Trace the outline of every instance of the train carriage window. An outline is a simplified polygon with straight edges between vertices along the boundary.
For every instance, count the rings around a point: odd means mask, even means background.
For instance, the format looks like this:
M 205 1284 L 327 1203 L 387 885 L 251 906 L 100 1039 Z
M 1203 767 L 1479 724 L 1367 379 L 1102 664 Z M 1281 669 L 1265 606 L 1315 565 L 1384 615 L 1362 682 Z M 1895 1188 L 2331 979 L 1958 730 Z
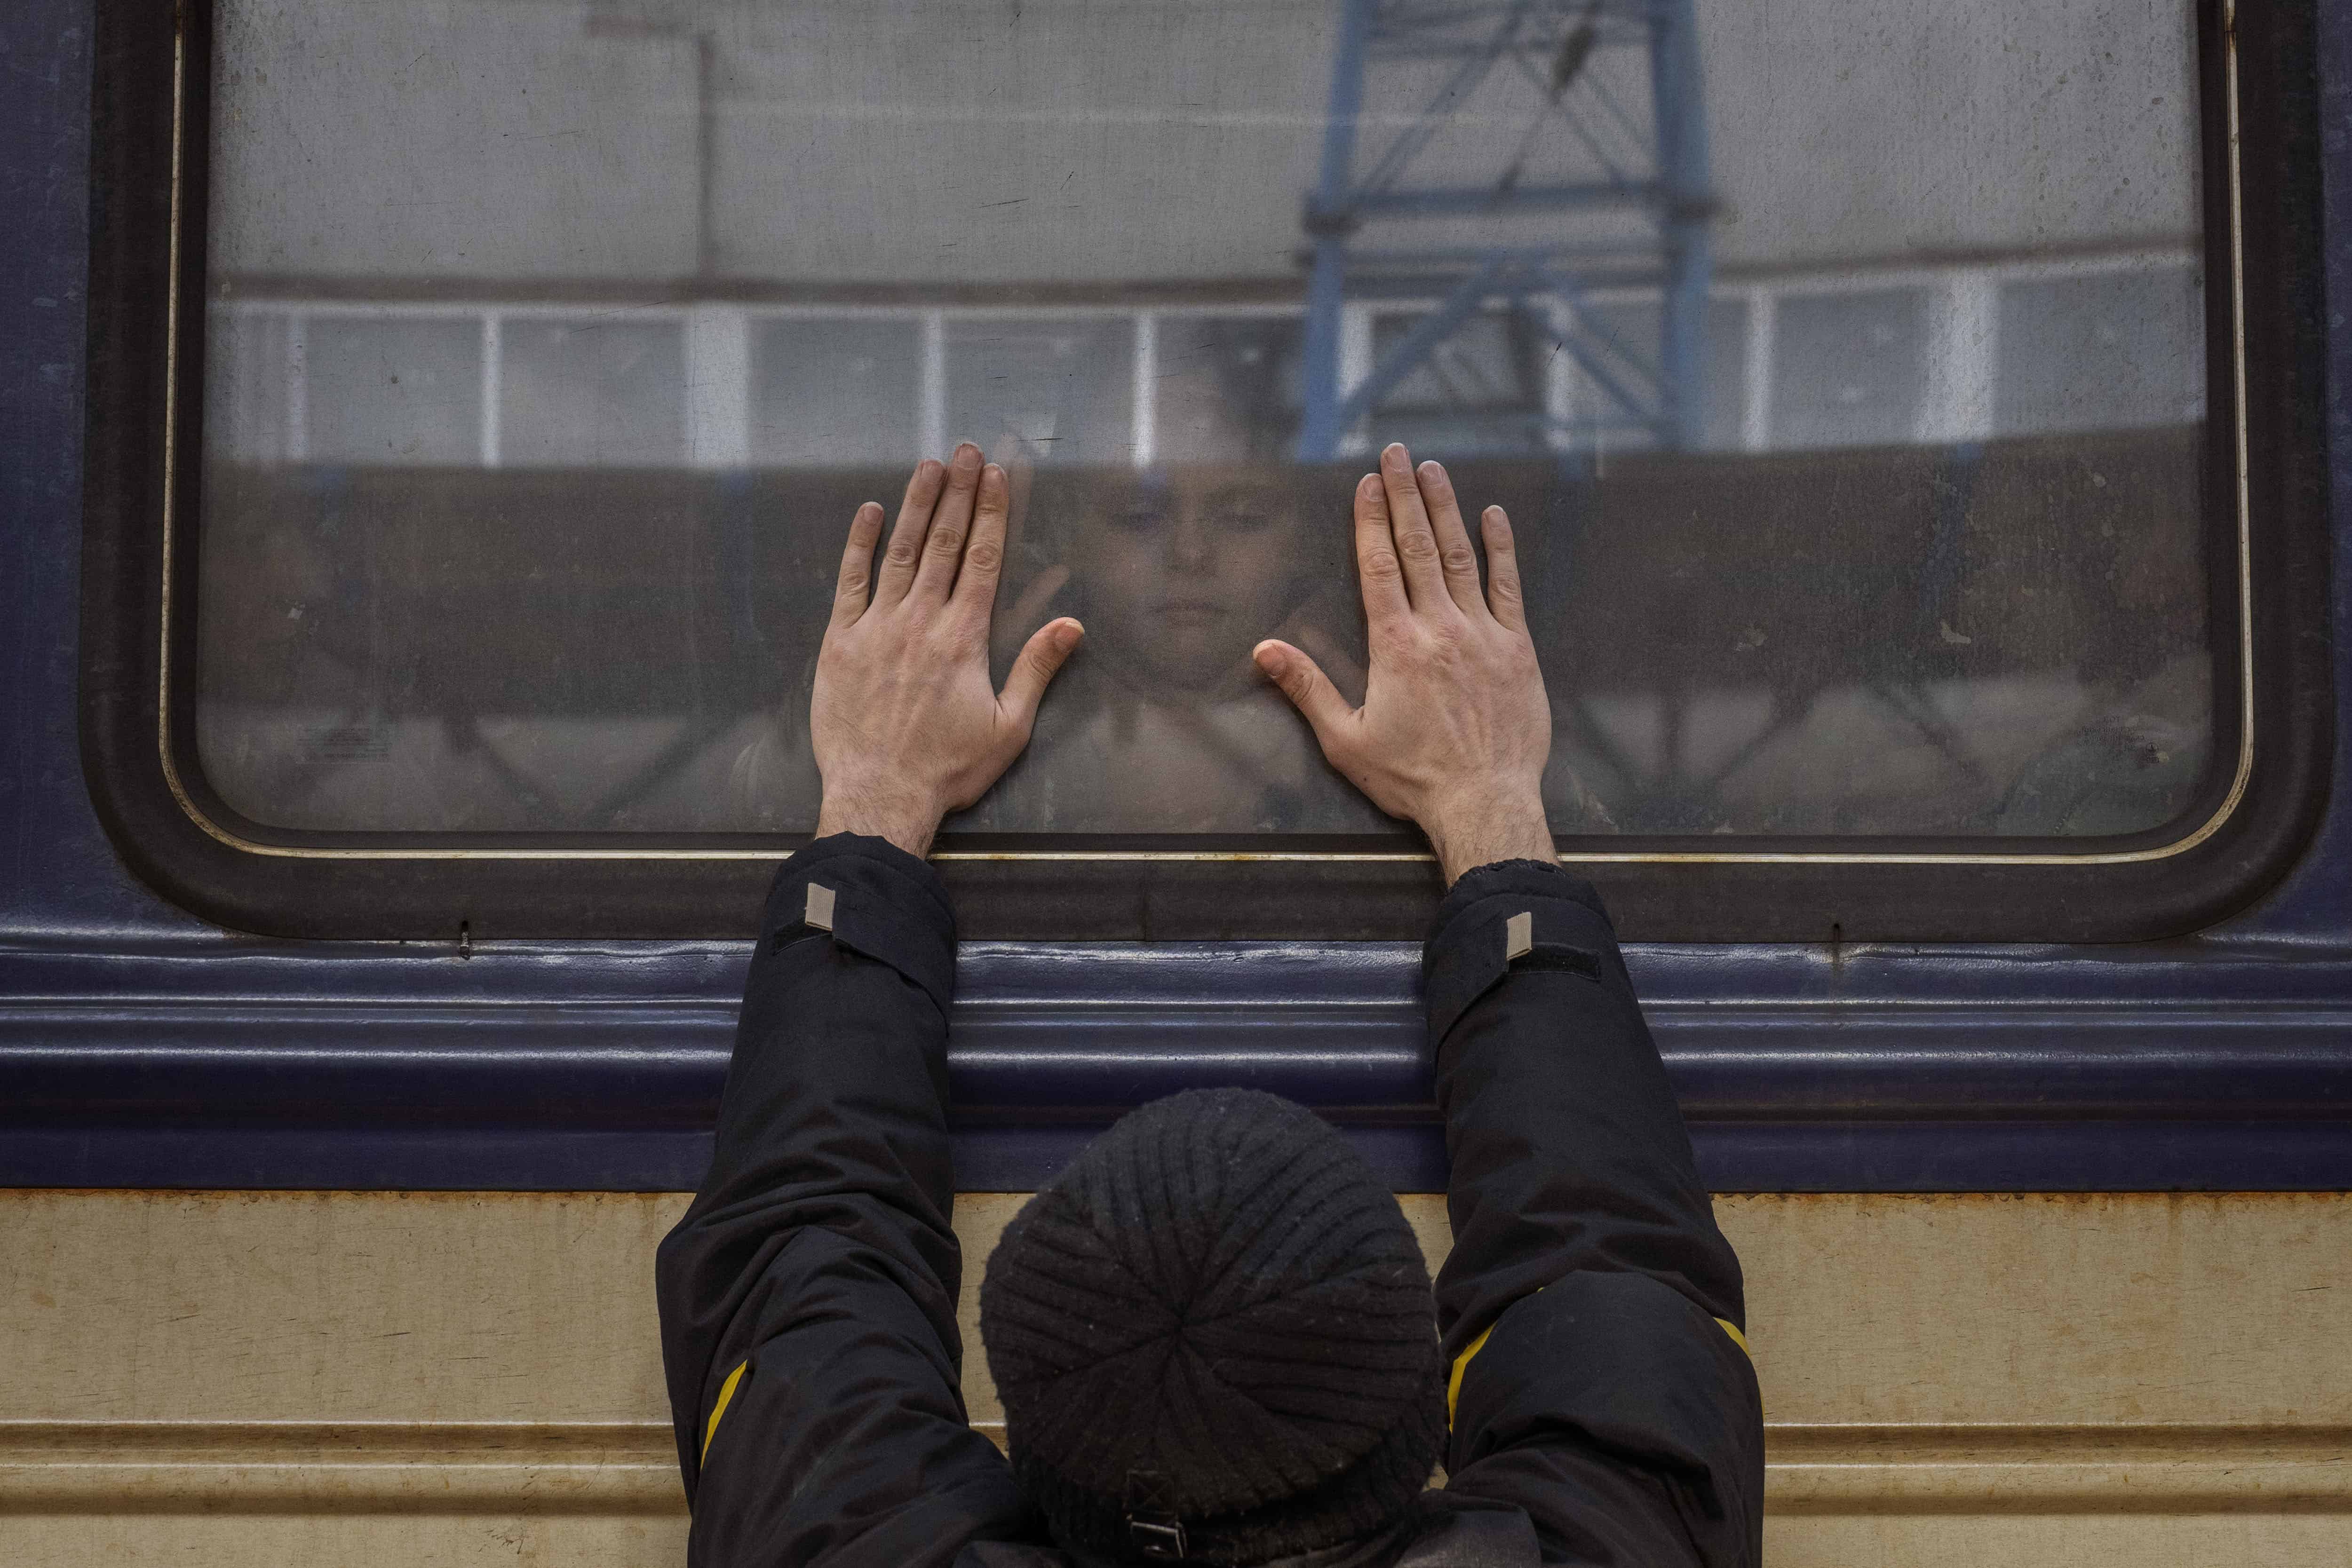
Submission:
M 1506 504 L 1524 538 L 1557 735 L 1548 791 L 1563 844 L 1605 866 L 1814 862 L 1811 912 L 1906 863 L 2065 867 L 2168 854 L 2243 804 L 2250 759 L 2241 443 L 2225 427 L 2240 255 L 2222 243 L 2221 37 L 2190 0 L 1748 5 L 1708 0 L 1568 0 L 1433 6 L 1396 0 L 212 0 L 202 102 L 200 469 L 184 486 L 181 658 L 165 679 L 177 791 L 215 840 L 282 859 L 515 853 L 775 855 L 812 825 L 819 786 L 801 721 L 836 549 L 856 503 L 894 497 L 911 462 L 968 437 L 1013 471 L 1017 510 L 996 655 L 1049 613 L 1078 612 L 1092 632 L 1016 768 L 940 845 L 1004 873 L 1041 856 L 1114 881 L 1185 858 L 1282 855 L 1292 879 L 1412 861 L 1420 846 L 1336 777 L 1246 653 L 1279 632 L 1361 679 L 1345 516 L 1349 482 L 1389 439 L 1448 462 L 1468 497 Z M 2037 895 L 2009 872 L 1953 923 L 1990 936 Z

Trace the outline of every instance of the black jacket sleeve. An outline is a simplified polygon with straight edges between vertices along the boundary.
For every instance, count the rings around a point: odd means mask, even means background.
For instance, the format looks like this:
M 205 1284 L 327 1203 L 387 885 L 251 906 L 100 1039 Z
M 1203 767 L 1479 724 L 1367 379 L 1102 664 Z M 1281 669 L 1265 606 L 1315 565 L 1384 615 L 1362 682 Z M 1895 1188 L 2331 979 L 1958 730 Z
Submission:
M 1762 1420 L 1758 1386 L 1743 1344 L 1744 1308 L 1738 1260 L 1717 1227 L 1665 1071 L 1644 1025 L 1607 917 L 1591 886 L 1554 865 L 1513 861 L 1473 870 L 1447 894 L 1423 956 L 1424 994 L 1452 1166 L 1448 1200 L 1454 1246 L 1437 1282 L 1440 1327 L 1454 1380 L 1448 1466 L 1451 1490 L 1519 1504 L 1533 1518 L 1546 1561 L 1587 1563 L 1755 1564 L 1761 1553 Z
M 903 1568 L 951 1562 L 965 1542 L 1023 1537 L 1031 1524 L 1007 1466 L 992 1443 L 969 1427 L 960 1391 L 959 1248 L 950 1225 L 953 1186 L 945 1120 L 946 1016 L 953 979 L 953 921 L 943 890 L 928 865 L 879 840 L 837 834 L 793 855 L 778 875 L 751 967 L 709 1171 L 692 1206 L 658 1248 L 656 1277 L 664 1361 L 682 1473 L 694 1516 L 688 1560 L 696 1565 L 877 1563 Z M 808 923 L 811 884 L 831 894 L 830 931 Z

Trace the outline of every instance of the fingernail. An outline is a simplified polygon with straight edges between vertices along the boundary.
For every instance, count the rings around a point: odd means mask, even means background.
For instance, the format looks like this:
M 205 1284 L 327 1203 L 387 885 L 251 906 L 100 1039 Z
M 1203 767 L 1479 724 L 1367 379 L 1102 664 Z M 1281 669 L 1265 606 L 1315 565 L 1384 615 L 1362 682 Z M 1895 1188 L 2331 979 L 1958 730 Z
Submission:
M 1366 474 L 1360 482 L 1358 489 L 1360 495 L 1369 498 L 1379 494 L 1381 487 L 1381 482 L 1378 474 Z
M 1384 448 L 1381 455 L 1382 467 L 1400 474 L 1407 471 L 1410 461 L 1408 453 L 1402 443 L 1392 443 Z
M 1445 474 L 1440 464 L 1434 460 L 1426 460 L 1420 465 L 1418 472 L 1424 476 L 1443 478 Z
M 965 442 L 959 444 L 953 455 L 956 465 L 961 468 L 969 468 L 982 457 L 981 450 L 974 443 Z

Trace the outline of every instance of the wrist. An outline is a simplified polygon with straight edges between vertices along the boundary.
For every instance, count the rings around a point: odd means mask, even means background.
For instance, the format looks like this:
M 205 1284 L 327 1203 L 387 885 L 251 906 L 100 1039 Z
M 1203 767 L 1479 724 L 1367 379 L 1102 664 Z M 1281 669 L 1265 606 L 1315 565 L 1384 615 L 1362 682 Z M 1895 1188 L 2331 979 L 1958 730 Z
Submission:
M 1450 802 L 1432 811 L 1421 821 L 1449 887 L 1469 870 L 1501 861 L 1526 859 L 1556 863 L 1557 850 L 1538 790 L 1533 789 Z
M 845 832 L 881 838 L 919 859 L 926 856 L 943 813 L 938 808 L 919 800 L 884 793 L 827 788 L 824 794 L 814 834 L 820 838 Z

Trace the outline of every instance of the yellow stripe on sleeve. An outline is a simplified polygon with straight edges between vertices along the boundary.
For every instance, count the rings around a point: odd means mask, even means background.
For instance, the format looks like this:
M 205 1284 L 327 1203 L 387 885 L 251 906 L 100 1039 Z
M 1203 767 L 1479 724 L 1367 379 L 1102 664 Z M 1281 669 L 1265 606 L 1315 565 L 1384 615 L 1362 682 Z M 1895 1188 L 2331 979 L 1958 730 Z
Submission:
M 1460 1388 L 1468 1364 L 1479 1354 L 1491 1335 L 1494 1325 L 1490 1324 L 1464 1351 L 1455 1360 L 1451 1370 L 1446 1396 L 1446 1408 L 1449 1426 L 1453 1423 Z M 1752 1353 L 1741 1330 L 1727 1319 L 1714 1319 L 1744 1354 L 1752 1359 Z
M 1446 1406 L 1449 1427 L 1453 1421 L 1460 1387 L 1467 1366 L 1471 1361 L 1483 1348 L 1493 1332 L 1493 1325 L 1489 1324 L 1465 1350 L 1455 1360 L 1451 1371 L 1446 1397 Z
M 748 1360 L 732 1370 L 722 1383 L 708 1422 L 698 1460 L 707 1459 L 708 1451 L 719 1425 L 748 1368 Z

